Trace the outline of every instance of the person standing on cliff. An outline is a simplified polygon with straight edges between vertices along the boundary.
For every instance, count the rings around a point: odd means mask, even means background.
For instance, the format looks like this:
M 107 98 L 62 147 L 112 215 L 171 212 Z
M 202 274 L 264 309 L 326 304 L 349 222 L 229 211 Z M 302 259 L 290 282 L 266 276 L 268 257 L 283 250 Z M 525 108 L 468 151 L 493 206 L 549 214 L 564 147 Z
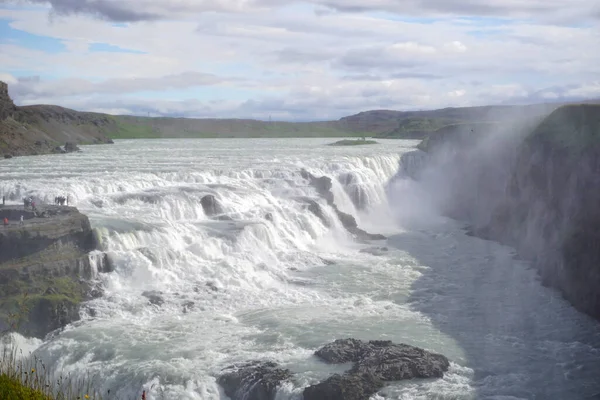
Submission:
M 5 217 L 3 223 L 4 221 L 4 225 L 6 229 L 7 228 L 9 224 L 9 221 L 7 217 Z
M 20 225 L 24 225 L 24 217 L 22 214 L 20 217 Z

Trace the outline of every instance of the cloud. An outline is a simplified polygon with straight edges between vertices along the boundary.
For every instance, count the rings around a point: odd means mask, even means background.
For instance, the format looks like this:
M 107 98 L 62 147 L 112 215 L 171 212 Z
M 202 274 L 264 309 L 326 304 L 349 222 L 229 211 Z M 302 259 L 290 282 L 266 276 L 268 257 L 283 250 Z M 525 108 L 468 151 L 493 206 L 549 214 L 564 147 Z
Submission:
M 586 0 L 473 0 L 469 1 L 457 0 L 415 0 L 409 1 L 387 0 L 312 0 L 308 2 L 316 6 L 315 13 L 319 15 L 328 15 L 327 9 L 353 13 L 377 11 L 384 11 L 401 15 L 428 16 L 450 15 L 455 16 L 484 16 L 530 18 L 555 18 L 568 16 L 570 20 L 599 19 L 598 5 Z M 30 0 L 31 2 L 50 6 L 52 11 L 59 15 L 85 14 L 117 22 L 128 22 L 149 21 L 176 17 L 183 18 L 187 15 L 209 12 L 238 12 L 255 10 L 266 7 L 270 8 L 293 5 L 296 1 L 290 0 L 140 0 L 133 1 L 111 0 Z
M 76 96 L 86 94 L 122 94 L 146 91 L 161 91 L 171 89 L 177 89 L 201 86 L 210 86 L 225 83 L 226 79 L 210 74 L 190 71 L 185 73 L 149 78 L 123 78 L 113 79 L 97 82 L 92 82 L 84 79 L 70 78 L 51 81 L 42 81 L 38 76 L 18 78 L 11 87 L 11 92 L 16 100 L 23 100 L 49 96 L 60 97 Z M 230 81 L 238 80 L 234 78 Z
M 14 80 L 9 89 L 18 104 L 50 103 L 83 110 L 167 115 L 261 117 L 276 116 L 295 120 L 334 118 L 374 108 L 411 109 L 537 101 L 596 96 L 600 53 L 592 51 L 600 41 L 600 31 L 591 23 L 566 25 L 553 21 L 552 11 L 542 1 L 472 2 L 462 5 L 453 0 L 448 3 L 429 1 L 346 1 L 354 8 L 352 13 L 326 8 L 325 3 L 258 0 L 223 1 L 82 1 L 78 10 L 71 3 L 55 0 L 53 6 L 0 8 L 0 20 L 5 21 L 12 37 L 18 38 L 20 33 L 49 38 L 65 47 L 60 53 L 45 50 L 44 45 L 28 46 L 27 42 L 0 40 L 0 74 Z M 142 10 L 135 23 L 113 23 L 119 16 L 108 17 L 109 12 Z M 585 3 L 575 0 L 565 14 L 574 15 L 589 9 Z M 524 20 L 507 16 L 531 13 L 538 9 L 537 19 Z M 495 18 L 481 18 L 483 11 L 498 14 Z M 472 6 L 476 8 L 465 15 L 458 12 Z M 48 19 L 48 9 L 56 15 Z M 561 1 L 550 0 L 556 7 Z M 337 0 L 326 3 L 334 7 Z

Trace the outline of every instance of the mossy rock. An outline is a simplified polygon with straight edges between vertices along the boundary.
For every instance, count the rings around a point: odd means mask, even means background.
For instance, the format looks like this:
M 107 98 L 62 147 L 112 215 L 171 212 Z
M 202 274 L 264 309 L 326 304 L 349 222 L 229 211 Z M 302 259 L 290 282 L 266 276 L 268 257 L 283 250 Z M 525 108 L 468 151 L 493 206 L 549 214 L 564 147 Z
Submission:
M 15 330 L 26 335 L 42 338 L 48 333 L 79 319 L 79 304 L 83 301 L 87 287 L 73 278 L 69 277 L 56 278 L 52 277 L 32 277 L 29 282 L 18 280 L 12 281 L 10 285 L 0 285 L 0 328 Z

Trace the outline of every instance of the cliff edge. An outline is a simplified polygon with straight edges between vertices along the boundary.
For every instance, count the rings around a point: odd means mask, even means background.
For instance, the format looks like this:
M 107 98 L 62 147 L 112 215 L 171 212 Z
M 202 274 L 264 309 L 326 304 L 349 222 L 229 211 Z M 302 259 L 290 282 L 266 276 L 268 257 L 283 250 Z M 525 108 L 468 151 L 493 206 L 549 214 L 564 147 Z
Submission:
M 108 134 L 117 129 L 114 119 L 107 115 L 74 111 L 56 106 L 37 105 L 35 106 L 17 107 L 9 96 L 7 84 L 0 81 L 0 155 L 9 158 L 15 156 L 60 153 L 68 152 L 77 148 L 75 144 L 90 144 L 113 143 Z
M 516 247 L 521 255 L 533 261 L 545 283 L 560 290 L 566 299 L 583 312 L 600 320 L 600 105 L 570 105 L 559 108 L 546 118 L 528 135 L 520 146 L 505 193 L 499 205 L 493 210 L 489 223 L 477 229 L 476 234 Z
M 92 289 L 91 281 L 98 272 L 105 271 L 108 264 L 102 259 L 92 262 L 89 253 L 96 248 L 96 240 L 87 217 L 73 207 L 43 206 L 34 211 L 20 206 L 0 206 L 0 219 L 8 218 L 9 224 L 0 227 L 0 331 L 9 330 L 17 330 L 26 335 L 42 338 L 50 332 L 79 319 L 79 304 L 91 296 Z M 20 219 L 22 215 L 24 220 L 21 225 Z

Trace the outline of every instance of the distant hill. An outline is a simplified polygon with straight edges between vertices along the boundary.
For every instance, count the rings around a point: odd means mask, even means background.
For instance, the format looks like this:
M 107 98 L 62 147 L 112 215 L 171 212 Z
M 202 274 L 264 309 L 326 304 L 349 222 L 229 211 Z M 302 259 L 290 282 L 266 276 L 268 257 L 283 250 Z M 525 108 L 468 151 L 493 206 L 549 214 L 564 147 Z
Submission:
M 563 104 L 543 104 L 516 106 L 485 106 L 454 108 L 447 108 L 434 110 L 416 111 L 402 111 L 380 110 L 362 112 L 358 114 L 342 118 L 338 121 L 339 125 L 343 126 L 348 130 L 356 132 L 371 132 L 375 137 L 385 138 L 422 139 L 430 133 L 446 126 L 470 123 L 481 123 L 500 122 L 515 118 L 530 117 L 535 117 L 547 115 Z
M 0 81 L 0 156 L 7 157 L 65 152 L 64 145 L 68 142 L 76 144 L 90 144 L 109 143 L 113 142 L 106 134 L 115 130 L 115 121 L 109 116 L 101 114 L 79 112 L 56 106 L 50 106 L 42 105 L 38 106 L 16 107 L 9 96 L 6 83 Z
M 333 137 L 360 136 L 362 132 L 345 130 L 337 121 L 319 122 L 273 122 L 248 119 L 212 119 L 176 118 L 158 117 L 160 118 L 128 116 L 114 116 L 117 130 L 110 133 L 112 138 L 241 138 L 296 137 Z
M 9 96 L 7 85 L 0 81 L 0 155 L 8 156 L 51 153 L 62 151 L 57 147 L 69 142 L 80 144 L 109 143 L 114 139 L 153 138 L 259 138 L 282 137 L 365 137 L 411 139 L 421 139 L 430 134 L 449 126 L 476 123 L 500 122 L 524 116 L 545 116 L 563 104 L 542 104 L 527 106 L 491 106 L 452 108 L 422 111 L 406 111 L 376 110 L 363 112 L 334 121 L 314 122 L 271 122 L 248 119 L 171 118 L 161 117 L 118 116 L 88 112 L 81 112 L 53 105 L 37 105 L 16 107 Z M 597 99 L 589 103 L 600 103 Z

